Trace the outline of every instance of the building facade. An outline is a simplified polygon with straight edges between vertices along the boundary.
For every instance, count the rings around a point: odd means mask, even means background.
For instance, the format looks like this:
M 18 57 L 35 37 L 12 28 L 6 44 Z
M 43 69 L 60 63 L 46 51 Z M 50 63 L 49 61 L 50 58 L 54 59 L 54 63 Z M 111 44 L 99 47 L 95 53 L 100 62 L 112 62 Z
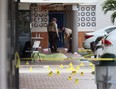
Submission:
M 105 27 L 109 25 L 113 25 L 110 20 L 110 18 L 111 12 L 105 15 L 103 11 L 102 10 L 102 6 L 103 0 L 100 0 L 95 3 L 91 3 L 77 4 L 46 4 L 48 5 L 40 4 L 36 4 L 36 5 L 28 3 L 20 3 L 19 6 L 19 10 L 30 10 L 31 16 L 30 14 L 31 20 L 30 27 L 31 33 L 31 37 L 34 37 L 38 35 L 43 37 L 44 39 L 41 39 L 41 46 L 45 48 L 48 47 L 48 39 L 45 38 L 48 38 L 47 34 L 47 30 L 46 27 L 51 17 L 55 16 L 59 20 L 58 22 L 60 23 L 59 30 L 60 30 L 62 26 L 65 26 L 70 28 L 73 29 L 72 25 L 73 21 L 72 22 L 70 21 L 74 18 L 70 18 L 73 14 L 71 13 L 76 12 L 76 17 L 73 17 L 78 21 L 76 21 L 77 23 L 75 24 L 78 29 L 78 39 L 77 37 L 78 42 L 78 44 L 77 42 L 79 48 L 83 48 L 82 43 L 84 39 L 84 34 L 85 32 L 89 32 L 93 31 L 98 30 L 101 28 Z M 62 48 L 62 41 L 58 44 L 60 44 Z M 58 14 L 60 14 L 61 12 L 62 16 Z M 68 11 L 67 9 L 68 7 Z M 62 37 L 61 38 L 62 40 Z

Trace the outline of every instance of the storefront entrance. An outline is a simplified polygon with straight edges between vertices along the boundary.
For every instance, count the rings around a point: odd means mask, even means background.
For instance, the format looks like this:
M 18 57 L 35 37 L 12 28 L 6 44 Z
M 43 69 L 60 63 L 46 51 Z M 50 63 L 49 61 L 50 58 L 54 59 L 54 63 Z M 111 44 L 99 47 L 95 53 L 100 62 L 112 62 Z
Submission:
M 58 47 L 64 47 L 64 34 L 61 30 L 64 25 L 64 12 L 60 11 L 61 12 L 57 11 L 59 12 L 54 11 L 50 11 L 49 14 L 49 23 L 51 19 L 51 18 L 55 17 L 57 20 L 58 27 L 59 31 L 60 38 L 58 42 Z

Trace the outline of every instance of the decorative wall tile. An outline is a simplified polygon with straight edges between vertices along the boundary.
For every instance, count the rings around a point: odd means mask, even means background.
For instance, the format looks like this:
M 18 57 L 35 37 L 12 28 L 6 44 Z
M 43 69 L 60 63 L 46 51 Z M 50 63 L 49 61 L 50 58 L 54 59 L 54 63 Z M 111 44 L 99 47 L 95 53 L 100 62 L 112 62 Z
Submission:
M 42 7 L 38 5 L 36 6 L 32 6 L 30 7 L 31 15 L 31 32 L 47 32 L 48 16 L 48 11 L 46 10 L 41 9 Z
M 83 17 L 82 16 L 81 21 L 85 21 L 85 17 Z
M 78 9 L 77 8 L 78 13 L 77 14 L 78 18 L 77 16 L 78 24 L 77 23 L 78 27 L 96 27 L 96 5 L 81 5 L 77 7 Z
M 81 11 L 85 11 L 85 7 L 81 7 Z
M 81 26 L 85 26 L 85 22 L 83 22 L 82 21 Z
M 96 22 L 92 22 L 92 26 L 95 27 L 96 26 Z
M 91 24 L 92 23 L 88 22 L 87 21 L 86 26 L 90 27 L 88 26 L 91 26 Z
M 90 17 L 86 17 L 86 21 L 90 21 Z
M 85 12 L 81 12 L 81 16 L 85 16 Z

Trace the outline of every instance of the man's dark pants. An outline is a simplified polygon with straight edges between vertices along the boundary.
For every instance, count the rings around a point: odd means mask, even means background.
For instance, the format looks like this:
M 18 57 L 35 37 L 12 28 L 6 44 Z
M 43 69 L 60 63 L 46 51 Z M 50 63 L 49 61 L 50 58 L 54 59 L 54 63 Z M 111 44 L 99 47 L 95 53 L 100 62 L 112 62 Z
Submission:
M 57 52 L 57 36 L 56 32 L 48 32 L 49 38 L 49 40 L 51 52 Z

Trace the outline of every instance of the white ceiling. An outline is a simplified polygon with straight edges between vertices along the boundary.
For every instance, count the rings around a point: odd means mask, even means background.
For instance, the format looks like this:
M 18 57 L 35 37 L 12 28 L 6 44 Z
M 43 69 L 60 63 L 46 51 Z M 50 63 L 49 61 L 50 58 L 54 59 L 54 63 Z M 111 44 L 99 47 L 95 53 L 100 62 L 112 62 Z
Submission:
M 90 3 L 88 4 L 95 3 L 98 1 L 96 0 L 20 0 L 20 2 L 25 3 L 37 3 L 46 4 L 57 3 L 70 4 L 77 4 L 80 3 L 78 4 L 86 3 Z

